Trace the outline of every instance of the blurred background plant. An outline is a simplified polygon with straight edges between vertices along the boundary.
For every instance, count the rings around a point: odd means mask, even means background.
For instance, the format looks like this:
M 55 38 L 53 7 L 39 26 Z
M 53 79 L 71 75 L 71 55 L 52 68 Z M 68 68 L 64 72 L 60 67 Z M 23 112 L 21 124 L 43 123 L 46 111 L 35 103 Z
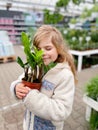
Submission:
M 79 51 L 94 49 L 98 49 L 98 34 L 97 30 L 95 31 L 90 31 L 82 29 L 83 30 L 75 29 L 74 29 L 63 28 L 59 30 L 61 31 L 63 35 L 65 40 L 69 46 L 72 50 L 81 50 Z
M 93 78 L 85 85 L 85 92 L 87 95 L 89 97 L 98 102 L 98 76 L 97 76 Z M 98 111 L 94 110 L 96 109 L 91 108 L 90 121 L 89 119 L 90 130 L 97 130 L 98 126 Z M 92 103 L 91 105 L 93 105 Z

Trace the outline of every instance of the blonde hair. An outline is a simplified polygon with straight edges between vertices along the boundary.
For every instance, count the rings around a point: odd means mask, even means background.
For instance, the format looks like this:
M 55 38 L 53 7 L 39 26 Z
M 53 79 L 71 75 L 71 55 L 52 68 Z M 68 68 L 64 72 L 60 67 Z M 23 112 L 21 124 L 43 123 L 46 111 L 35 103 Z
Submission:
M 67 46 L 64 41 L 63 37 L 60 31 L 59 32 L 56 28 L 49 25 L 41 25 L 43 26 L 39 27 L 34 37 L 33 44 L 38 47 L 39 43 L 45 39 L 50 38 L 52 43 L 53 43 L 56 48 L 58 53 L 58 57 L 56 61 L 58 62 L 62 62 L 67 61 L 72 71 L 74 76 L 75 82 L 77 81 L 76 75 L 76 71 L 75 67 L 74 60 L 73 56 L 69 53 L 69 50 Z

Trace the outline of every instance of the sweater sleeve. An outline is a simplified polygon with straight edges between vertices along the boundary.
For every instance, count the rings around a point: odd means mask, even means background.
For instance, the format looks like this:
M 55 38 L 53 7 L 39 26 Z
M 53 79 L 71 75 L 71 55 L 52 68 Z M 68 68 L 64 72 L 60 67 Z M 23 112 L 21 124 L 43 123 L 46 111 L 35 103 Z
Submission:
M 22 78 L 24 74 L 23 72 L 23 74 L 19 76 L 17 80 L 13 81 L 10 86 L 10 90 L 15 99 L 19 99 L 16 97 L 15 90 L 15 86 L 19 83 L 20 83 Z
M 55 89 L 53 96 L 50 98 L 46 95 L 42 93 L 37 90 L 31 90 L 24 100 L 25 101 L 23 101 L 25 105 L 29 111 L 34 112 L 32 113 L 40 117 L 48 120 L 61 121 L 65 120 L 70 114 L 72 110 L 73 101 L 74 97 L 74 79 L 72 74 L 71 73 L 67 74 L 70 76 L 65 76 L 62 80 L 62 81 Z

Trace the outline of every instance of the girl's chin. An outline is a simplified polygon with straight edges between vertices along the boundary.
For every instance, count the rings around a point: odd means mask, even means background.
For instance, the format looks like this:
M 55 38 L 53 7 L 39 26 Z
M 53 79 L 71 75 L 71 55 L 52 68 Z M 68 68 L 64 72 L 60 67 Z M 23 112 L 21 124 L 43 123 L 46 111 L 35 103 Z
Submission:
M 47 66 L 50 64 L 48 63 L 43 63 Z
M 49 59 L 45 60 L 47 59 L 43 60 L 45 65 L 47 66 L 48 65 L 52 62 L 55 62 L 50 59 L 48 60 Z
M 46 66 L 50 64 L 52 62 L 44 62 L 44 63 Z

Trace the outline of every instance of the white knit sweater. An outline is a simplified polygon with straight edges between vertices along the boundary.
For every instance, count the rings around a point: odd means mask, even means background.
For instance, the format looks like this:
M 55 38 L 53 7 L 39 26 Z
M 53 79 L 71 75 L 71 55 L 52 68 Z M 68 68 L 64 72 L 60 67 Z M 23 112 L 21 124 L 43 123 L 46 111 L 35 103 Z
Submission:
M 25 115 L 23 126 L 24 130 L 45 130 L 63 130 L 64 122 L 70 114 L 72 110 L 73 101 L 74 97 L 75 84 L 74 83 L 74 77 L 72 73 L 68 64 L 66 63 L 58 63 L 55 67 L 48 71 L 44 77 L 43 77 L 41 90 L 40 91 L 36 90 L 31 90 L 27 95 L 23 101 L 23 102 L 27 109 Z M 14 89 L 15 85 L 19 82 L 21 82 L 21 81 L 20 77 L 18 80 L 13 82 L 11 85 L 11 90 L 15 96 Z M 44 126 L 43 124 L 44 121 Z M 49 124 L 50 126 L 47 125 Z M 40 128 L 41 125 L 41 129 Z

